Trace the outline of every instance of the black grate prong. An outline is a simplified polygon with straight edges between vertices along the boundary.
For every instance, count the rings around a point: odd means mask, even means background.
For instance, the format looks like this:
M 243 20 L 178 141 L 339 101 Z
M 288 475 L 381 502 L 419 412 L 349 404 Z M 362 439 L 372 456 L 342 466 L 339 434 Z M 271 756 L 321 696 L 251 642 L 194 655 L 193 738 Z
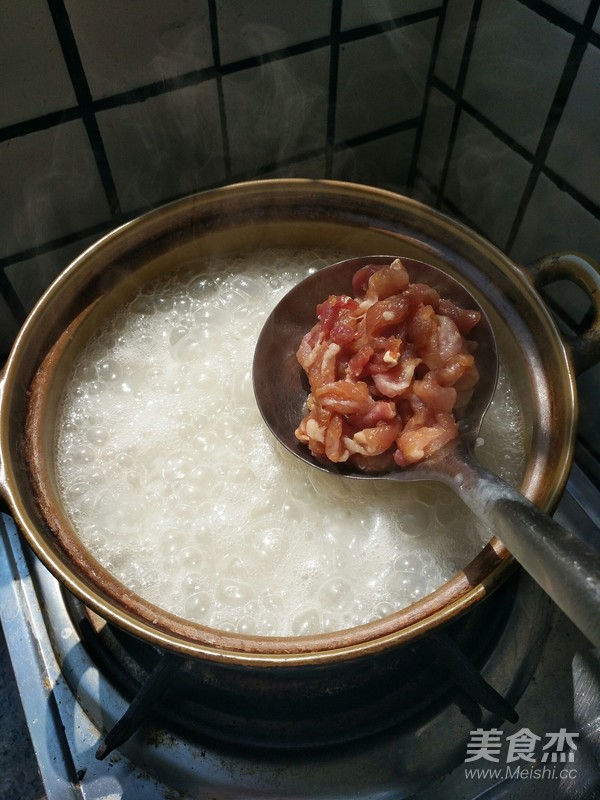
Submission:
M 518 722 L 518 715 L 515 709 L 489 684 L 485 680 L 469 658 L 463 652 L 450 636 L 442 632 L 436 632 L 428 636 L 425 640 L 439 661 L 451 675 L 455 684 L 463 690 L 483 708 L 497 715 L 503 720 L 514 722 Z
M 183 662 L 181 658 L 170 653 L 163 653 L 143 684 L 124 714 L 99 744 L 96 754 L 97 760 L 102 760 L 132 736 L 150 714 L 155 704 L 161 697 L 168 681 L 175 673 Z

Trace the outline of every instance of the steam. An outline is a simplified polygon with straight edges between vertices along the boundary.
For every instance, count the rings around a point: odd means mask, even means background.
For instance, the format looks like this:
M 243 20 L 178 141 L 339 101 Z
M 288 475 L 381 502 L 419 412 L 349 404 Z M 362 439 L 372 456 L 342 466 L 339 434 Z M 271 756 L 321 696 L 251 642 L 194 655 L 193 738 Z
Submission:
M 225 167 L 220 130 L 218 99 L 216 81 L 209 81 L 149 98 L 143 102 L 98 113 L 98 122 L 123 211 L 134 211 L 225 181 Z
M 329 52 L 325 48 L 316 51 L 262 64 L 257 67 L 223 77 L 223 84 L 232 173 L 253 176 L 260 167 L 275 166 L 302 153 L 309 157 L 317 150 L 323 150 L 326 142 L 327 98 Z

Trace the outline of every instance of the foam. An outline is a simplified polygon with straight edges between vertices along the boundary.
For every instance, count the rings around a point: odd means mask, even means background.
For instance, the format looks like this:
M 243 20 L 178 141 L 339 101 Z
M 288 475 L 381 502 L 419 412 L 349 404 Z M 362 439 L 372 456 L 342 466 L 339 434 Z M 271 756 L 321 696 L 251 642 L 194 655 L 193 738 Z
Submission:
M 64 506 L 84 544 L 120 581 L 146 599 L 175 614 L 220 629 L 267 636 L 309 634 L 346 628 L 386 615 L 417 600 L 441 585 L 476 554 L 489 535 L 447 487 L 432 483 L 406 484 L 362 483 L 316 471 L 293 457 L 277 444 L 263 424 L 253 396 L 251 367 L 256 337 L 268 312 L 291 286 L 323 264 L 338 260 L 339 253 L 269 251 L 244 258 L 216 259 L 195 266 L 194 276 L 169 278 L 143 290 L 134 301 L 111 317 L 82 353 L 66 386 L 57 439 L 57 470 Z M 481 454 L 506 480 L 517 482 L 522 464 L 523 427 L 515 392 L 504 370 L 482 430 Z

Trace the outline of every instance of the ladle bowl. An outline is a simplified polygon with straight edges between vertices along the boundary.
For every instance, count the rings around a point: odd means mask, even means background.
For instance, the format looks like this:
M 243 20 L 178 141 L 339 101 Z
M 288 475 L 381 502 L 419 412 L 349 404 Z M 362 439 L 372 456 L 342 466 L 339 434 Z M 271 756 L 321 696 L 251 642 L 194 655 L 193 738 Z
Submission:
M 352 276 L 364 266 L 390 264 L 397 256 L 367 256 L 345 260 L 316 271 L 285 295 L 267 318 L 257 342 L 253 364 L 253 377 L 255 396 L 264 421 L 273 434 L 289 451 L 312 467 L 361 480 L 391 480 L 395 481 L 438 480 L 450 486 L 481 521 L 495 532 L 519 563 L 595 645 L 600 646 L 600 556 L 499 477 L 482 466 L 475 456 L 475 442 L 484 416 L 493 396 L 498 372 L 498 356 L 493 329 L 484 310 L 461 283 L 438 268 L 410 258 L 402 258 L 412 281 L 426 283 L 461 307 L 480 310 L 482 319 L 468 336 L 477 342 L 475 357 L 480 376 L 471 401 L 458 421 L 460 436 L 424 460 L 407 468 L 397 467 L 381 473 L 370 473 L 315 458 L 293 433 L 304 414 L 308 390 L 303 370 L 296 358 L 301 339 L 314 325 L 316 305 L 332 294 L 351 294 Z

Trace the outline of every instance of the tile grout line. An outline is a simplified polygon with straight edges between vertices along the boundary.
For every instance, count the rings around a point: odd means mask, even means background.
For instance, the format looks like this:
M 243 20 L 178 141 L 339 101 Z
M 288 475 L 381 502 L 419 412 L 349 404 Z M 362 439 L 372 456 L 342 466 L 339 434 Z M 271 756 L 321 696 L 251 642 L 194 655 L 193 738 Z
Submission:
M 140 86 L 97 99 L 91 98 L 86 81 L 85 85 L 88 96 L 85 103 L 78 97 L 79 105 L 59 111 L 46 114 L 0 128 L 0 142 L 52 127 L 65 121 L 81 118 L 83 106 L 88 106 L 92 113 L 138 103 L 152 97 L 192 85 L 202 83 L 269 63 L 304 54 L 330 46 L 331 39 L 328 35 L 291 46 L 233 62 L 204 68 L 173 77 Z M 364 26 L 340 33 L 340 42 L 346 43 L 415 24 L 431 17 L 431 12 L 421 12 L 374 25 Z M 56 3 L 63 7 L 63 0 L 48 0 L 49 4 Z M 79 61 L 81 73 L 83 69 L 76 49 L 76 57 Z M 214 19 L 218 19 L 215 8 Z M 75 41 L 71 30 L 73 45 Z M 73 83 L 75 76 L 70 76 Z
M 325 150 L 325 176 L 330 179 L 333 174 L 333 162 L 335 146 L 336 115 L 337 107 L 337 95 L 339 72 L 340 37 L 342 6 L 342 0 L 332 0 L 330 39 L 330 58 L 328 88 L 328 99 Z
M 105 195 L 112 215 L 118 218 L 121 214 L 121 208 L 116 188 L 93 107 L 91 94 L 71 24 L 63 0 L 48 0 L 48 7 L 50 11 L 69 74 L 81 113 L 81 117 L 92 149 Z
M 417 173 L 417 168 L 429 105 L 429 102 L 434 82 L 435 69 L 444 27 L 449 0 L 444 0 L 440 8 L 429 65 L 423 97 L 423 102 L 414 144 L 412 158 L 407 180 L 407 192 L 409 195 L 414 187 Z
M 583 23 L 576 33 L 570 49 L 547 116 L 542 131 L 533 159 L 533 163 L 514 218 L 511 228 L 504 246 L 505 252 L 510 252 L 515 242 L 532 196 L 543 168 L 579 70 L 582 61 L 589 43 L 589 35 L 600 6 L 600 0 L 591 0 Z
M 466 100 L 457 98 L 454 90 L 439 77 L 435 77 L 433 83 L 434 87 L 454 103 L 459 103 L 463 111 L 485 128 L 492 135 L 504 144 L 518 156 L 532 164 L 534 160 L 535 154 L 528 150 L 491 120 L 480 112 Z M 600 206 L 589 199 L 566 180 L 545 164 L 541 168 L 541 173 L 550 179 L 560 190 L 565 192 L 589 213 L 600 220 Z
M 467 33 L 465 39 L 455 93 L 456 101 L 449 136 L 447 149 L 436 199 L 436 206 L 438 209 L 444 199 L 445 189 L 453 154 L 462 108 L 462 99 L 472 51 L 483 0 L 475 0 L 471 12 Z
M 220 124 L 221 128 L 221 140 L 223 148 L 223 156 L 225 179 L 226 183 L 231 180 L 231 156 L 226 108 L 223 89 L 221 63 L 217 8 L 216 0 L 208 0 L 210 25 L 211 42 L 217 90 L 218 103 Z

